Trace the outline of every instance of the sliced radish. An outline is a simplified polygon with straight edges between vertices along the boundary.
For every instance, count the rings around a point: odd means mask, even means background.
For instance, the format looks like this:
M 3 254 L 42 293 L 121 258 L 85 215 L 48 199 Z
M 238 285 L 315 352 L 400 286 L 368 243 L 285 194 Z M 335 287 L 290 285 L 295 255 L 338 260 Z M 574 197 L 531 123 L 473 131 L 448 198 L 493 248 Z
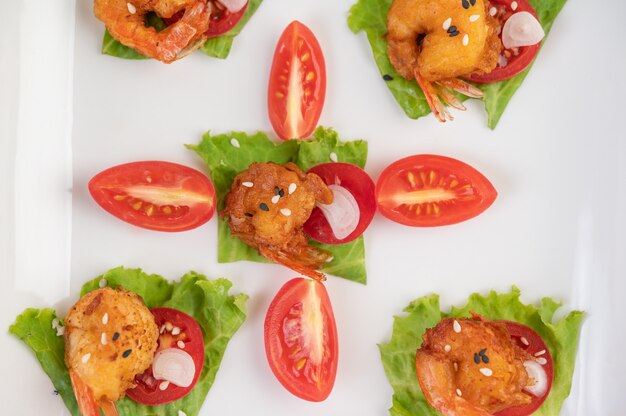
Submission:
M 540 23 L 531 13 L 524 11 L 513 14 L 505 23 L 502 33 L 502 41 L 505 48 L 510 49 L 516 47 L 530 46 L 538 43 L 544 38 L 545 33 Z
M 153 375 L 156 380 L 165 380 L 180 387 L 186 387 L 190 386 L 194 379 L 195 373 L 195 365 L 192 357 L 185 351 L 175 348 L 169 348 L 160 351 L 156 354 L 152 364 Z
M 337 184 L 332 184 L 328 186 L 333 193 L 334 198 L 332 203 L 327 205 L 319 203 L 315 205 L 320 208 L 328 222 L 336 238 L 340 240 L 349 236 L 358 226 L 360 218 L 360 212 L 358 203 L 350 191 L 343 187 Z
M 241 10 L 248 2 L 248 0 L 220 0 L 220 3 L 222 3 L 230 13 L 235 13 Z
M 533 360 L 526 360 L 524 364 L 526 371 L 531 379 L 534 380 L 534 384 L 525 387 L 524 390 L 537 397 L 542 397 L 546 394 L 548 387 L 548 378 L 545 370 L 543 366 Z

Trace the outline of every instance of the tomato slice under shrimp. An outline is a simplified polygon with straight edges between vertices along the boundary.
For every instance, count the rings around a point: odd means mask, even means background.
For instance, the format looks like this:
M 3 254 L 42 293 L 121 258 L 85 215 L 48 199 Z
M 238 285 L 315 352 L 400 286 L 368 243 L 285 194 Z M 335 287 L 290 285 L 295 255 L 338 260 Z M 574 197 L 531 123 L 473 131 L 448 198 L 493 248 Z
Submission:
M 471 74 L 467 79 L 480 84 L 484 84 L 493 83 L 509 79 L 517 75 L 529 66 L 536 56 L 541 46 L 541 41 L 535 45 L 528 46 L 510 49 L 503 49 L 500 54 L 500 61 L 494 70 L 488 73 L 480 75 L 476 74 Z M 523 11 L 529 12 L 539 21 L 538 15 L 530 3 L 526 0 L 490 0 L 490 8 L 496 8 L 497 12 L 495 17 L 499 22 L 500 28 L 503 28 L 507 19 L 515 13 Z M 516 3 L 516 9 L 512 11 L 512 3 Z M 501 66 L 501 62 L 506 64 Z M 500 32 L 500 39 L 502 35 Z
M 231 30 L 243 17 L 249 5 L 249 0 L 238 12 L 230 12 L 220 1 L 214 0 L 209 0 L 212 4 L 213 8 L 210 19 L 209 29 L 204 34 L 209 38 L 213 38 L 221 35 Z M 178 21 L 183 15 L 185 11 L 181 11 L 170 18 L 163 19 L 168 26 Z

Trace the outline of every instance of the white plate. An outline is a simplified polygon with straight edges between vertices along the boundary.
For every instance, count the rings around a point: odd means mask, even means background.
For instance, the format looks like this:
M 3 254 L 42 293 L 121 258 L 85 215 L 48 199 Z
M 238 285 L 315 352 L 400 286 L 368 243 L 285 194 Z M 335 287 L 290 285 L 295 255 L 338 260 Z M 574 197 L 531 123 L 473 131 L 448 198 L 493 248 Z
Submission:
M 566 310 L 581 308 L 589 312 L 582 334 L 572 394 L 562 413 L 566 415 L 624 415 L 620 392 L 625 384 L 626 365 L 619 355 L 626 341 L 624 327 L 626 204 L 626 148 L 623 129 L 626 59 L 623 51 L 625 3 L 603 1 L 592 4 L 569 1 L 559 17 L 532 71 L 511 102 L 496 131 L 489 131 L 480 103 L 472 103 L 466 113 L 455 113 L 456 121 L 441 126 L 432 116 L 414 122 L 405 117 L 380 79 L 364 35 L 354 36 L 344 23 L 351 1 L 308 1 L 266 0 L 235 42 L 230 58 L 222 62 L 197 53 L 170 66 L 153 61 L 126 61 L 99 54 L 103 25 L 93 17 L 91 2 L 21 0 L 7 4 L 9 16 L 0 27 L 0 165 L 2 170 L 0 216 L 1 327 L 5 329 L 24 308 L 54 305 L 64 313 L 85 281 L 117 265 L 140 267 L 173 279 L 192 269 L 213 277 L 224 276 L 233 280 L 235 289 L 250 294 L 248 320 L 230 344 L 201 414 L 342 415 L 385 415 L 393 394 L 383 372 L 376 344 L 389 339 L 393 317 L 412 299 L 436 291 L 445 305 L 462 302 L 471 291 L 506 290 L 517 283 L 528 303 L 547 295 L 564 301 Z M 136 229 L 104 213 L 89 197 L 85 183 L 98 171 L 118 163 L 146 159 L 164 159 L 203 168 L 199 159 L 182 144 L 198 142 L 203 131 L 271 131 L 265 104 L 267 78 L 275 43 L 283 28 L 294 18 L 303 21 L 316 33 L 327 59 L 328 93 L 320 124 L 334 127 L 344 139 L 367 138 L 371 151 L 367 169 L 374 178 L 392 161 L 410 154 L 432 152 L 459 158 L 481 170 L 500 191 L 495 204 L 480 217 L 452 227 L 414 230 L 376 217 L 366 236 L 369 283 L 367 287 L 332 277 L 328 283 L 340 334 L 340 364 L 334 392 L 325 403 L 313 404 L 296 399 L 281 387 L 269 371 L 262 344 L 262 323 L 267 306 L 279 287 L 295 273 L 278 266 L 247 263 L 216 264 L 216 221 L 187 233 L 167 234 Z M 2 414 L 58 415 L 67 413 L 32 353 L 5 331 L 2 336 Z

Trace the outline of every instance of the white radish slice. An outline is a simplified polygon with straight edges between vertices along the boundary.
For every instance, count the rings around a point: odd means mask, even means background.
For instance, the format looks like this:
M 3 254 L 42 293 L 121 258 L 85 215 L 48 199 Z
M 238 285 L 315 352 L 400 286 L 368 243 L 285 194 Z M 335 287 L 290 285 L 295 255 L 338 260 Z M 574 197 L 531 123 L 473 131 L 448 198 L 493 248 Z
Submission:
M 248 0 L 220 0 L 220 4 L 221 2 L 226 8 L 228 10 L 232 13 L 235 13 L 241 10 L 248 2 Z
M 545 370 L 542 365 L 533 360 L 528 360 L 523 363 L 526 371 L 531 379 L 534 380 L 534 384 L 529 386 L 524 387 L 524 391 L 525 390 L 536 397 L 542 397 L 546 394 L 548 387 L 548 379 L 547 374 Z
M 545 33 L 541 25 L 531 13 L 523 11 L 514 14 L 505 22 L 502 33 L 502 40 L 504 47 L 508 49 L 516 47 L 530 46 L 538 43 L 544 38 Z
M 333 193 L 334 198 L 332 204 L 316 204 L 322 211 L 329 224 L 334 235 L 339 240 L 345 239 L 357 228 L 360 218 L 360 210 L 357 202 L 351 192 L 342 186 L 336 184 L 332 184 L 328 186 Z
M 195 374 L 195 365 L 192 357 L 185 351 L 175 348 L 170 348 L 160 351 L 156 354 L 152 364 L 153 375 L 156 380 L 165 380 L 179 387 L 187 387 L 192 384 Z

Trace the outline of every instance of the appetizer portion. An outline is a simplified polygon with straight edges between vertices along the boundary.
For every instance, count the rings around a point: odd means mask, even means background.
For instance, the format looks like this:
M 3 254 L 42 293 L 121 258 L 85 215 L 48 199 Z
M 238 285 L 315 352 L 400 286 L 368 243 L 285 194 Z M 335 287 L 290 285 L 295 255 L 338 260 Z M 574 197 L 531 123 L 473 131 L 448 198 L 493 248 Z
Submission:
M 391 341 L 379 346 L 385 372 L 394 390 L 393 405 L 389 413 L 410 416 L 438 415 L 557 416 L 570 391 L 579 333 L 584 315 L 581 311 L 572 311 L 557 322 L 553 322 L 553 317 L 560 304 L 549 298 L 544 298 L 538 307 L 521 303 L 519 290 L 515 286 L 511 292 L 500 294 L 493 291 L 486 296 L 472 294 L 465 306 L 442 313 L 437 294 L 417 299 L 404 309 L 405 315 L 395 317 Z
M 254 163 L 245 171 L 237 175 L 226 198 L 225 209 L 220 213 L 228 222 L 232 235 L 239 238 L 268 259 L 287 266 L 300 273 L 319 280 L 324 280 L 324 275 L 316 270 L 333 258 L 330 253 L 322 249 L 309 245 L 308 240 L 303 231 L 304 224 L 309 218 L 316 203 L 331 204 L 333 200 L 333 193 L 318 175 L 303 172 L 296 164 L 290 162 L 282 166 L 271 162 L 267 163 Z

